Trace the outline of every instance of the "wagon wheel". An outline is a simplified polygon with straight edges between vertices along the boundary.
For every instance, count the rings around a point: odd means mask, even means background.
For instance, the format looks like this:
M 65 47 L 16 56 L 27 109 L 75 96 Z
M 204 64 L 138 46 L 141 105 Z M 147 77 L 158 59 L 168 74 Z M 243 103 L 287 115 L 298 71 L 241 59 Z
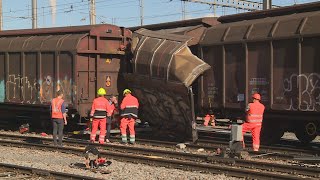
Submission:
M 312 141 L 316 138 L 318 129 L 317 123 L 313 121 L 308 121 L 310 122 L 305 122 L 297 125 L 297 129 L 295 130 L 295 134 L 297 138 L 298 138 L 301 143 L 306 144 L 310 143 Z

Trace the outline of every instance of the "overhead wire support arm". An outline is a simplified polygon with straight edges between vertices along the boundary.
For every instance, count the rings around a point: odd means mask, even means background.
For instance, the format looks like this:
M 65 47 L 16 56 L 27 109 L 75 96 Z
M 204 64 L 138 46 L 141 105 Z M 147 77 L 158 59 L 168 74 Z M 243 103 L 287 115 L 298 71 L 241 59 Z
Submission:
M 197 3 L 205 4 L 213 6 L 217 6 L 233 8 L 240 9 L 244 10 L 251 11 L 261 10 L 263 7 L 263 3 L 259 2 L 250 1 L 244 0 L 214 0 L 216 1 L 208 0 L 180 0 L 183 1 Z M 273 5 L 272 8 L 275 8 L 280 7 L 280 6 Z

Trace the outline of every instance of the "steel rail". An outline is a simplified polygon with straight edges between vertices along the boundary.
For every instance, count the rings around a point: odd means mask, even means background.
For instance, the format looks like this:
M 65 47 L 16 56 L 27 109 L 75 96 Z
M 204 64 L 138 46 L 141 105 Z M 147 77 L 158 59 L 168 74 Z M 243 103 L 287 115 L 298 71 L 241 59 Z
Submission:
M 292 153 L 289 148 L 281 149 L 277 149 L 279 148 L 272 149 L 267 146 L 268 147 L 263 147 L 259 150 L 260 154 L 270 153 L 274 153 L 267 156 L 269 157 L 279 159 L 291 159 L 297 156 L 305 156 L 310 157 L 317 156 L 318 152 L 309 150 L 303 151 L 298 151 L 294 149 Z M 218 147 L 219 148 L 227 148 L 229 145 L 229 143 L 225 141 L 207 141 L 199 140 L 197 144 L 188 143 L 184 143 L 188 146 L 186 148 L 197 149 L 203 148 L 207 150 L 216 151 Z M 155 146 L 173 147 L 178 143 L 174 142 L 171 142 L 155 140 L 136 138 L 136 141 L 142 144 L 150 145 Z M 249 145 L 245 150 L 251 154 L 254 154 Z M 115 138 L 111 138 L 110 140 L 115 141 L 119 141 L 119 140 Z
M 277 144 L 270 146 L 265 145 L 261 145 L 260 148 L 263 151 L 268 152 L 272 151 L 273 152 L 278 152 L 287 154 L 304 155 L 319 155 L 320 145 L 318 149 L 307 147 L 296 147 L 298 146 L 293 147 L 289 147 L 287 146 L 288 144 L 286 142 L 285 146 L 284 146 Z M 199 139 L 198 143 L 209 144 L 216 144 L 227 145 L 229 144 L 228 140 L 229 138 L 229 134 L 224 134 L 217 132 L 211 132 L 209 133 L 207 132 L 203 134 L 209 134 L 212 136 L 207 136 L 199 135 L 200 139 Z M 246 143 L 246 144 L 249 148 L 251 145 L 252 144 Z M 247 138 L 245 137 L 245 139 L 249 139 Z M 251 140 L 248 141 L 251 142 Z
M 109 144 L 105 145 L 93 144 L 103 149 L 108 149 L 107 155 L 111 150 L 122 153 L 132 153 L 131 155 L 137 154 L 145 156 L 168 158 L 176 160 L 180 160 L 181 159 L 193 162 L 197 162 L 206 163 L 211 162 L 218 163 L 222 163 L 226 165 L 230 165 L 248 169 L 258 169 L 266 171 L 270 171 L 271 170 L 275 172 L 286 173 L 289 171 L 294 174 L 298 174 L 310 177 L 320 177 L 320 170 L 315 168 L 308 168 L 296 166 L 292 166 L 272 163 L 259 162 L 239 159 L 235 159 L 223 158 L 215 156 L 202 155 L 198 154 L 180 153 L 180 152 L 160 150 L 152 149 L 148 149 L 136 147 L 128 146 L 124 146 Z M 76 141 L 69 140 L 65 140 L 65 144 L 75 145 L 76 143 L 79 148 L 79 145 L 86 145 L 90 143 L 86 142 Z M 47 138 L 43 138 L 44 141 L 52 141 Z
M 37 175 L 42 177 L 44 176 L 50 178 L 65 180 L 65 179 L 80 180 L 100 180 L 99 178 L 95 178 L 87 176 L 83 176 L 74 174 L 53 171 L 41 169 L 30 167 L 16 165 L 4 163 L 0 163 L 0 168 L 3 169 L 11 171 L 13 170 L 16 171 L 23 173 Z
M 259 153 L 260 154 L 268 154 L 267 156 L 263 156 L 263 158 L 269 158 L 287 160 L 291 160 L 294 158 L 301 156 L 308 157 L 312 157 L 317 156 L 318 151 L 312 151 L 308 150 L 302 151 L 293 150 L 294 152 L 290 152 L 291 149 L 286 148 L 282 149 L 277 148 L 273 149 L 271 148 L 267 149 L 262 147 Z M 223 141 L 199 141 L 199 144 L 186 143 L 188 149 L 189 148 L 194 149 L 198 149 L 203 148 L 207 150 L 216 151 L 218 147 L 219 148 L 221 149 L 227 148 L 229 144 L 227 142 Z M 176 143 L 176 142 L 159 141 L 157 140 L 141 139 L 137 138 L 137 142 L 139 142 L 139 144 L 143 144 L 155 146 L 160 147 L 166 147 L 170 148 L 175 147 Z M 6 136 L 12 138 L 20 138 L 20 136 L 19 135 L 15 135 L 1 134 L 0 132 L 0 137 L 2 136 Z M 258 155 L 249 148 L 244 149 L 251 154 Z M 111 138 L 112 141 L 116 141 L 120 142 L 119 140 L 115 138 Z M 34 137 L 40 139 L 44 140 L 48 138 Z

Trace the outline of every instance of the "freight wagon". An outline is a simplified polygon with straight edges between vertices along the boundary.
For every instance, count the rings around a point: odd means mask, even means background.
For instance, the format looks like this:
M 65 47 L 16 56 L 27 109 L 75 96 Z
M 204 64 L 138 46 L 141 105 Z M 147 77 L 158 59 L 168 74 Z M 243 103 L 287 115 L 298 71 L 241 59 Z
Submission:
M 89 111 L 93 100 L 95 98 L 97 89 L 101 87 L 106 88 L 108 95 L 118 95 L 123 89 L 125 85 L 119 71 L 126 72 L 126 48 L 131 38 L 131 31 L 126 29 L 111 25 L 96 25 L 94 26 L 87 26 L 39 29 L 31 30 L 18 30 L 4 31 L 0 32 L 0 97 L 1 127 L 19 127 L 19 125 L 27 122 L 31 124 L 31 128 L 43 130 L 50 126 L 49 105 L 57 90 L 63 91 L 66 102 L 68 106 L 69 128 L 74 127 L 82 123 L 81 117 L 87 117 Z
M 320 71 L 319 56 L 320 39 L 319 12 L 320 2 L 301 5 L 227 16 L 217 18 L 208 18 L 141 26 L 162 34 L 161 38 L 170 40 L 171 34 L 188 36 L 193 39 L 184 41 L 195 55 L 210 65 L 212 69 L 208 70 L 203 69 L 198 78 L 187 87 L 179 87 L 171 85 L 170 74 L 164 75 L 162 80 L 154 75 L 154 70 L 165 67 L 170 63 L 170 59 L 163 65 L 151 63 L 156 55 L 159 47 L 155 39 L 155 34 L 140 34 L 140 53 L 135 51 L 133 74 L 141 79 L 128 80 L 129 86 L 139 92 L 137 96 L 148 105 L 141 107 L 144 118 L 158 130 L 162 135 L 182 138 L 191 137 L 193 119 L 197 117 L 201 118 L 212 110 L 218 119 L 231 119 L 244 118 L 245 107 L 251 100 L 251 94 L 258 91 L 262 96 L 262 102 L 267 108 L 264 118 L 262 137 L 262 143 L 277 142 L 285 131 L 293 131 L 301 142 L 308 143 L 319 134 L 320 88 L 318 80 Z M 145 40 L 149 38 L 155 40 L 152 42 Z M 142 27 L 133 27 L 132 30 L 136 30 Z M 193 73 L 187 69 L 185 73 Z M 142 46 L 145 42 L 149 46 Z M 145 61 L 146 55 L 149 60 Z M 181 43 L 183 38 L 179 37 Z M 145 71 L 146 66 L 149 70 Z
M 213 67 L 198 80 L 199 87 L 198 112 L 206 113 L 211 108 L 218 117 L 234 119 L 243 116 L 245 107 L 251 100 L 251 95 L 256 92 L 262 94 L 262 102 L 266 107 L 266 112 L 264 116 L 262 135 L 262 142 L 278 141 L 285 131 L 293 131 L 301 142 L 307 143 L 313 140 L 320 132 L 320 25 L 320 3 L 313 3 L 303 5 L 249 13 L 226 16 L 217 20 L 223 23 L 207 29 L 200 42 L 202 59 Z
M 192 136 L 192 126 L 195 114 L 194 108 L 197 103 L 198 93 L 192 93 L 192 91 L 197 91 L 197 83 L 193 83 L 183 84 L 183 79 L 171 78 L 179 75 L 192 77 L 192 83 L 200 75 L 210 67 L 192 54 L 199 56 L 199 41 L 204 31 L 209 27 L 219 24 L 217 18 L 209 17 L 194 19 L 149 25 L 128 28 L 135 32 L 132 45 L 134 50 L 132 73 L 126 75 L 129 87 L 133 89 L 140 102 L 140 116 L 142 121 L 147 121 L 152 126 L 154 134 L 173 140 L 183 140 Z M 178 57 L 176 56 L 180 56 L 181 65 L 185 64 L 189 64 L 189 66 L 174 67 L 170 64 L 178 63 L 173 59 Z M 183 56 L 179 53 L 182 49 L 187 49 Z M 193 133 L 193 139 L 197 139 L 195 133 Z M 201 64 L 203 67 L 196 67 Z M 152 31 L 143 30 L 144 28 Z

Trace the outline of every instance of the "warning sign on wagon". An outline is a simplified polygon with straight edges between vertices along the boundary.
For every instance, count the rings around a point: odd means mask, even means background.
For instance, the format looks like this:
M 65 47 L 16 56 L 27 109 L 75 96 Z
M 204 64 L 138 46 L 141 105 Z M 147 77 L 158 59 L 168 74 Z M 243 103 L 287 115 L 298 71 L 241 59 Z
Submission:
M 106 61 L 107 64 L 109 64 L 113 61 L 109 58 L 107 58 Z
M 106 87 L 110 87 L 111 85 L 111 77 L 110 76 L 106 76 Z

